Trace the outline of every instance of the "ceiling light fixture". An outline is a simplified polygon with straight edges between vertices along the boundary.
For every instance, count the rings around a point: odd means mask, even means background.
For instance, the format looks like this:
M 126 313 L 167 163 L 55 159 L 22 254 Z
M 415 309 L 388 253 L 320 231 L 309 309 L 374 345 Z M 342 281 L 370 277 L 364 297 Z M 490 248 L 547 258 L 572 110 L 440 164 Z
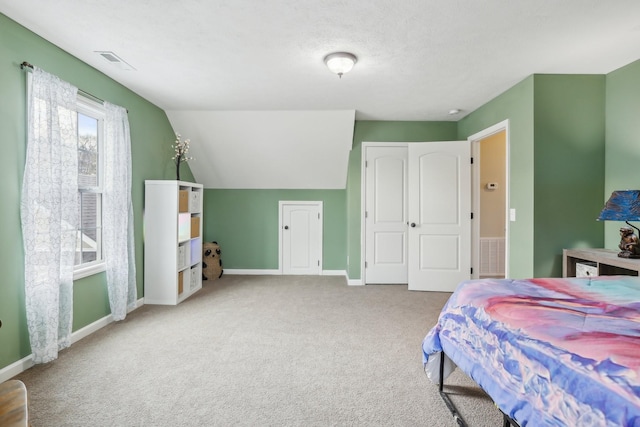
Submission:
M 453 109 L 449 110 L 448 114 L 451 115 L 456 115 L 460 113 L 462 111 L 459 109 Z
M 346 52 L 336 52 L 328 55 L 324 58 L 324 61 L 329 70 L 335 73 L 341 78 L 343 74 L 349 72 L 353 67 L 357 61 L 356 56 L 350 53 Z

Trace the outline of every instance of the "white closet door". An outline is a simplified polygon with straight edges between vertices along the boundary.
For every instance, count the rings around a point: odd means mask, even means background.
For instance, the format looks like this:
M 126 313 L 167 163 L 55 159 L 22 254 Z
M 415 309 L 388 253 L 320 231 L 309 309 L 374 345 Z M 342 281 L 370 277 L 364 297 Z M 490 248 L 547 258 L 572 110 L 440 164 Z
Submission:
M 409 173 L 409 234 L 408 241 L 409 255 L 408 286 L 410 290 L 438 291 L 452 292 L 459 282 L 470 279 L 471 257 L 471 188 L 470 145 L 468 141 L 448 141 L 444 142 L 414 143 L 408 145 Z
M 368 284 L 406 284 L 408 278 L 407 243 L 407 146 L 390 147 L 386 146 L 371 146 L 366 148 L 365 159 L 365 185 L 366 189 L 365 230 L 366 235 L 365 256 L 366 265 L 364 281 Z
M 321 265 L 322 245 L 322 202 L 280 202 L 281 224 L 281 258 L 282 274 L 289 275 L 319 275 L 322 269 Z

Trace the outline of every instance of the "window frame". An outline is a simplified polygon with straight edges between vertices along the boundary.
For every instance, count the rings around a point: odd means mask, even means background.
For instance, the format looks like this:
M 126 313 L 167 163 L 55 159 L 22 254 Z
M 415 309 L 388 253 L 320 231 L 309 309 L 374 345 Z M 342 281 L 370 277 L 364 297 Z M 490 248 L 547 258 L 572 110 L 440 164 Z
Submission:
M 78 198 L 84 193 L 89 193 L 100 194 L 99 213 L 97 214 L 99 231 L 99 256 L 96 260 L 79 264 L 74 266 L 74 280 L 100 273 L 106 270 L 106 266 L 103 249 L 102 229 L 103 219 L 103 215 L 104 175 L 104 128 L 105 110 L 103 104 L 95 101 L 78 93 L 76 104 L 77 109 L 76 113 L 81 114 L 96 119 L 98 124 L 98 136 L 97 151 L 98 155 L 97 164 L 97 186 L 86 187 L 78 185 Z M 76 234 L 81 231 L 81 217 L 80 215 L 76 229 Z

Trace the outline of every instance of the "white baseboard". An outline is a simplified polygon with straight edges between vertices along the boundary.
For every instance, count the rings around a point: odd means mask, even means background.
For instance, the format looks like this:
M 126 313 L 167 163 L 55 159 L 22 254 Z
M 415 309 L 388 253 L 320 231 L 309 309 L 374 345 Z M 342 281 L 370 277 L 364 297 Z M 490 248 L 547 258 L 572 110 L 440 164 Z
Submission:
M 86 337 L 113 322 L 113 319 L 111 315 L 108 315 L 72 333 L 71 338 L 71 345 Z
M 34 365 L 32 356 L 31 354 L 1 369 L 0 370 L 0 383 L 6 381 L 30 368 Z M 70 340 L 72 345 L 82 339 L 113 322 L 113 316 L 110 314 L 72 333 Z M 142 298 L 137 300 L 134 308 L 127 311 L 130 312 L 144 305 L 144 299 Z
M 6 381 L 32 367 L 33 365 L 32 354 L 11 364 L 0 370 L 0 383 Z
M 277 269 L 224 269 L 224 274 L 233 275 L 282 275 L 281 270 Z M 348 281 L 348 285 L 360 285 L 362 284 L 360 279 L 352 280 L 348 280 L 348 278 L 346 270 L 322 270 L 320 274 L 326 276 L 344 276 Z
M 223 274 L 236 275 L 281 275 L 281 271 L 276 269 L 275 270 L 269 269 L 226 269 L 225 267 Z
M 321 274 L 327 276 L 347 276 L 347 274 L 345 270 L 323 270 Z
M 361 279 L 348 279 L 347 282 L 349 286 L 362 286 L 365 284 L 363 284 Z
M 71 338 L 71 345 L 86 337 L 114 321 L 112 315 L 108 315 L 72 333 Z M 142 298 L 137 300 L 134 309 L 128 309 L 127 312 L 128 313 L 144 305 L 144 299 Z

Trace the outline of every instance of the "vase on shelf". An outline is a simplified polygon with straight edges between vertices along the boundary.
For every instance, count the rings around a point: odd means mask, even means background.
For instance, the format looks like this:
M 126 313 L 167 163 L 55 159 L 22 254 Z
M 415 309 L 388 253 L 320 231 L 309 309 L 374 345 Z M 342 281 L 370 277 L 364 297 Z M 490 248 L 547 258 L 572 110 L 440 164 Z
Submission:
M 176 178 L 179 182 L 180 178 L 180 168 L 182 160 L 179 156 L 176 160 L 175 165 L 176 163 Z

